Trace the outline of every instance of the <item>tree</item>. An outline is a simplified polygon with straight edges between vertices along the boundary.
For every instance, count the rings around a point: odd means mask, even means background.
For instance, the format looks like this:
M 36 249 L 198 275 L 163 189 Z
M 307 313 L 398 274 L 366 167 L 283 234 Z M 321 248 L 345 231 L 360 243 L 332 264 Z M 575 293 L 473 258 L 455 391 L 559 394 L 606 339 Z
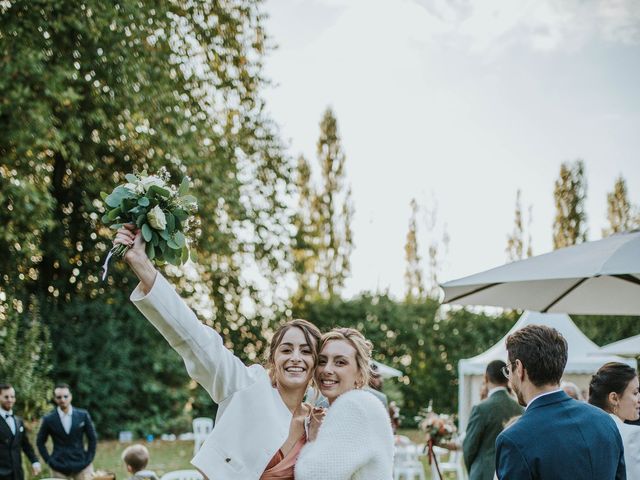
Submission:
M 634 218 L 633 208 L 628 198 L 628 194 L 625 179 L 620 175 L 615 182 L 613 191 L 607 194 L 607 218 L 609 225 L 602 233 L 603 237 L 622 232 L 630 231 L 639 226 L 638 218 Z
M 293 305 L 299 305 L 317 298 L 319 294 L 318 259 L 320 232 L 318 204 L 318 195 L 311 181 L 311 168 L 304 156 L 299 155 L 296 173 L 296 183 L 298 198 L 297 210 L 294 219 L 295 234 L 293 244 L 293 255 L 294 269 L 297 281 L 297 290 L 293 299 Z
M 285 300 L 274 294 L 276 282 L 289 268 L 290 215 L 286 203 L 291 191 L 291 164 L 284 154 L 273 123 L 264 113 L 262 65 L 265 49 L 264 19 L 258 1 L 212 2 L 204 0 L 142 3 L 131 0 L 109 3 L 92 0 L 83 2 L 59 1 L 9 1 L 0 3 L 0 138 L 0 197 L 2 201 L 0 245 L 0 304 L 7 310 L 13 301 L 25 301 L 32 293 L 47 307 L 45 321 L 52 334 L 54 375 L 72 378 L 72 389 L 85 392 L 97 418 L 107 418 L 106 406 L 95 391 L 82 391 L 83 366 L 75 362 L 74 346 L 94 345 L 89 337 L 96 332 L 104 342 L 117 340 L 124 350 L 132 339 L 112 324 L 120 319 L 108 308 L 117 301 L 139 318 L 120 291 L 132 289 L 131 275 L 121 263 L 113 266 L 106 284 L 99 280 L 99 266 L 110 246 L 113 233 L 100 224 L 103 207 L 98 193 L 111 190 L 129 171 L 168 169 L 177 183 L 187 173 L 194 180 L 194 193 L 200 200 L 200 213 L 193 230 L 198 238 L 197 286 L 175 269 L 165 269 L 184 295 L 208 294 L 212 297 L 211 309 L 196 309 L 225 336 L 225 343 L 246 359 L 253 359 L 263 350 L 262 333 L 284 307 Z M 154 371 L 134 355 L 129 364 L 115 363 L 120 367 L 138 371 L 141 389 L 160 389 Z M 166 419 L 176 417 L 183 406 L 177 401 L 158 413 Z M 106 325 L 95 332 L 83 327 L 93 322 Z M 85 310 L 96 318 L 67 313 Z M 164 355 L 168 346 L 154 343 Z M 98 429 L 114 428 L 102 422 Z
M 553 241 L 554 249 L 570 246 L 587 240 L 587 217 L 585 209 L 585 201 L 587 194 L 584 161 L 578 160 L 572 164 L 566 162 L 561 165 L 559 178 L 555 181 L 554 193 L 556 212 L 553 227 Z
M 353 247 L 351 224 L 354 212 L 351 200 L 351 189 L 346 183 L 345 162 L 346 158 L 343 152 L 336 118 L 331 109 L 327 107 L 320 124 L 320 135 L 317 145 L 317 152 L 322 180 L 322 186 L 318 196 L 319 224 L 320 228 L 319 257 L 319 290 L 323 295 L 330 297 L 339 294 L 350 271 L 350 257 Z
M 410 203 L 411 209 L 411 214 L 409 222 L 409 228 L 406 239 L 405 248 L 405 258 L 407 263 L 405 272 L 406 292 L 405 300 L 416 300 L 424 298 L 424 289 L 422 271 L 420 264 L 420 257 L 418 252 L 417 229 L 417 221 L 418 205 L 415 199 L 412 199 Z
M 507 246 L 506 250 L 507 256 L 507 260 L 511 262 L 522 259 L 526 256 L 531 258 L 532 254 L 531 224 L 532 216 L 532 206 L 529 206 L 528 225 L 528 236 L 525 241 L 525 229 L 523 225 L 523 217 L 521 203 L 521 192 L 518 188 L 516 196 L 516 200 L 514 224 L 514 228 L 512 232 L 507 238 Z
M 18 301 L 14 301 L 8 310 L 0 308 L 0 379 L 13 385 L 17 393 L 18 411 L 29 421 L 36 420 L 46 409 L 52 393 L 52 382 L 49 376 L 52 368 L 51 363 L 51 346 L 48 329 L 42 320 L 39 303 L 35 297 L 31 297 L 28 304 Z

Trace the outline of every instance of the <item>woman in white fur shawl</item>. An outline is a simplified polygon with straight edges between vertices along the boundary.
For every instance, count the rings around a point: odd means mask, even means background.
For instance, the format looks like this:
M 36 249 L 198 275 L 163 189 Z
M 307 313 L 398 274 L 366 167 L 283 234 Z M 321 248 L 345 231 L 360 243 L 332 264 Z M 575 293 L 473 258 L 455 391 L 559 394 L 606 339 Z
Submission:
M 322 394 L 328 399 L 330 406 L 322 422 L 311 421 L 307 444 L 302 450 L 295 466 L 295 480 L 388 480 L 392 479 L 393 459 L 393 437 L 389 416 L 382 404 L 375 396 L 360 389 L 368 384 L 371 344 L 356 330 L 348 328 L 337 328 L 323 335 L 315 378 Z

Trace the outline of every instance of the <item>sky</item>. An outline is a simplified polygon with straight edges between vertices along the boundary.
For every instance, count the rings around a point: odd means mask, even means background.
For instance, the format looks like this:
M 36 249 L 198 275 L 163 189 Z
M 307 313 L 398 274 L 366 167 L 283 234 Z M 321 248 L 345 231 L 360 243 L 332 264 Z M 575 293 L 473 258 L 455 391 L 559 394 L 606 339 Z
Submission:
M 585 160 L 588 189 L 586 205 L 590 240 L 599 239 L 606 222 L 606 196 L 621 173 L 626 180 L 631 201 L 640 205 L 640 2 L 636 0 L 482 0 L 267 0 L 264 5 L 267 31 L 277 48 L 266 59 L 265 72 L 274 84 L 264 92 L 269 113 L 276 123 L 293 159 L 302 153 L 314 164 L 321 115 L 329 105 L 336 115 L 346 157 L 346 168 L 354 203 L 352 271 L 343 291 L 347 298 L 364 291 L 387 291 L 398 299 L 404 294 L 405 246 L 412 197 L 422 206 L 418 219 L 419 252 L 427 278 L 428 246 L 435 241 L 441 245 L 439 282 L 455 279 L 506 263 L 507 236 L 513 229 L 516 192 L 521 189 L 523 210 L 532 209 L 531 232 L 534 255 L 552 250 L 553 187 L 563 161 Z M 450 237 L 446 253 L 442 241 L 445 233 Z

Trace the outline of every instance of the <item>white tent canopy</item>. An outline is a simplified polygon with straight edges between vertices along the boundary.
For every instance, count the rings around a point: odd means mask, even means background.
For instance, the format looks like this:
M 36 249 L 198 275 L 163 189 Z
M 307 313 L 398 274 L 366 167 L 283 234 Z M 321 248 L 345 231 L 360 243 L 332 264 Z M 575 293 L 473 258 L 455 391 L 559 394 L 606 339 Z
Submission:
M 587 387 L 591 376 L 606 362 L 614 361 L 626 363 L 635 368 L 636 360 L 610 355 L 603 355 L 599 347 L 580 331 L 567 314 L 556 313 L 552 314 L 548 313 L 525 312 L 514 326 L 500 341 L 483 353 L 473 358 L 460 360 L 458 365 L 459 383 L 459 419 L 460 431 L 464 431 L 472 406 L 480 401 L 480 391 L 484 374 L 488 363 L 494 360 L 502 360 L 507 362 L 507 354 L 505 342 L 507 336 L 527 325 L 536 324 L 549 326 L 558 330 L 566 338 L 568 345 L 568 359 L 564 379 L 575 383 L 582 389 Z
M 640 335 L 636 335 L 604 346 L 600 349 L 604 353 L 625 356 L 633 357 L 640 356 Z
M 392 367 L 377 361 L 373 360 L 372 359 L 371 363 L 377 366 L 378 372 L 382 377 L 386 379 L 396 377 L 401 377 L 403 374 L 403 372 Z

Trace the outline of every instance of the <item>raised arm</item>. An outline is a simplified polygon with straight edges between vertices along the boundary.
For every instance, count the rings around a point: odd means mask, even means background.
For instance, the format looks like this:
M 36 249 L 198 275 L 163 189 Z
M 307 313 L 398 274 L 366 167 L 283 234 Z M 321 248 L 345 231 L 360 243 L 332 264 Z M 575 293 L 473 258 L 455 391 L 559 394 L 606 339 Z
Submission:
M 211 328 L 201 323 L 193 312 L 178 295 L 175 290 L 155 268 L 146 255 L 141 234 L 130 229 L 119 229 L 115 242 L 132 246 L 124 258 L 141 281 L 130 297 L 133 303 L 164 337 L 173 348 L 181 355 L 190 376 L 205 388 L 215 402 L 219 403 L 233 393 L 256 381 L 256 371 L 245 366 L 234 354 L 224 347 L 221 336 Z

